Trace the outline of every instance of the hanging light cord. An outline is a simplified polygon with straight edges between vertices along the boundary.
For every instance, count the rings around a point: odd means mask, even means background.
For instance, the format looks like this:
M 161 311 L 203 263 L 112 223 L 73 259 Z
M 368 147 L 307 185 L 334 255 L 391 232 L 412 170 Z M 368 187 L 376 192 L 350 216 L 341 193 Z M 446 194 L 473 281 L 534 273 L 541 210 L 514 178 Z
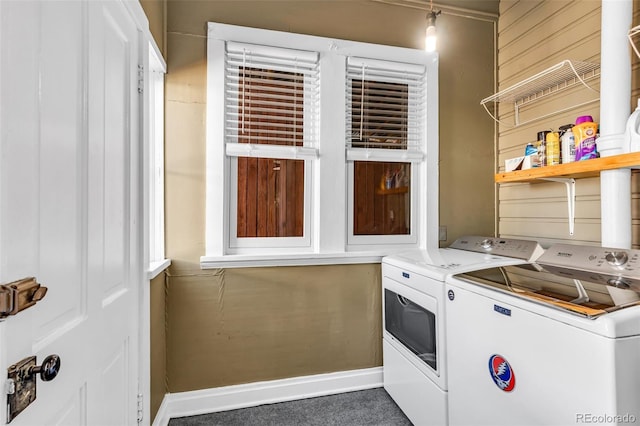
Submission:
M 428 20 L 428 26 L 434 26 L 435 28 L 435 21 L 437 16 L 441 14 L 441 10 L 436 11 L 438 12 L 434 12 L 433 7 L 433 0 L 430 0 L 430 10 L 427 16 Z

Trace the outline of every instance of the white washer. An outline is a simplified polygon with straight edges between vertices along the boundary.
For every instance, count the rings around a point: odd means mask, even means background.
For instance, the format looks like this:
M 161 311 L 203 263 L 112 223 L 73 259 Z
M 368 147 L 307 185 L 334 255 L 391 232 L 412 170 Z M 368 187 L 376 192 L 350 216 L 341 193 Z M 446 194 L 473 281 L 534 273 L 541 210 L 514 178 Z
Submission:
M 474 271 L 453 275 L 447 279 L 447 298 L 446 315 L 447 327 L 449 398 L 449 424 L 454 425 L 548 425 L 593 424 L 640 424 L 640 301 L 616 306 L 607 290 L 608 285 L 640 291 L 640 251 L 568 245 L 553 245 L 535 263 Z
M 447 423 L 447 379 L 445 326 L 444 317 L 445 297 L 444 282 L 446 277 L 453 273 L 499 265 L 509 265 L 531 260 L 542 253 L 542 248 L 534 241 L 517 240 L 469 236 L 458 239 L 448 248 L 428 250 L 416 250 L 385 257 L 382 261 L 383 341 L 383 365 L 385 389 L 415 425 L 442 425 Z

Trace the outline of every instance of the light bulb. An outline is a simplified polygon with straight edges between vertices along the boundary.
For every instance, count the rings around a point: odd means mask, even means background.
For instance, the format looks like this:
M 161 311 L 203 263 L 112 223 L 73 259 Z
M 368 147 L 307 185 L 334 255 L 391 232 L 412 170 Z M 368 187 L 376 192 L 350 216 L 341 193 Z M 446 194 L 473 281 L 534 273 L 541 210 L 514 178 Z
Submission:
M 434 25 L 429 25 L 426 30 L 425 45 L 425 50 L 428 52 L 433 52 L 436 50 L 436 46 L 437 36 L 436 29 Z

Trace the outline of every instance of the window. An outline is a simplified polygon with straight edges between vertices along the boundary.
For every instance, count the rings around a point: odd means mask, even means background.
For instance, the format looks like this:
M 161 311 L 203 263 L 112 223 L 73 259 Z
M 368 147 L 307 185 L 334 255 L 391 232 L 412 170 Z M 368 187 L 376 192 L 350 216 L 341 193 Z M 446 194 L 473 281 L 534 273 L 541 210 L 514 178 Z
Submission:
M 215 267 L 372 262 L 394 250 L 437 245 L 437 54 L 424 51 L 210 23 L 208 40 L 207 89 L 207 218 L 206 253 L 201 259 L 202 268 Z
M 164 235 L 164 78 L 166 66 L 154 42 L 150 42 L 148 48 L 148 61 L 145 65 L 145 85 L 142 91 L 146 97 L 144 116 L 145 153 L 144 182 L 144 191 L 147 197 L 144 203 L 146 226 L 145 234 L 148 238 L 148 250 L 145 254 L 145 259 L 148 263 L 148 278 L 152 279 L 169 266 L 170 262 L 165 256 Z
M 278 48 L 229 41 L 225 43 L 225 136 L 226 154 L 230 159 L 229 250 L 302 247 L 309 248 L 311 244 L 311 192 L 313 161 L 317 156 L 317 145 L 318 53 Z
M 236 238 L 267 237 L 302 237 L 304 233 L 304 161 L 300 160 L 242 157 L 238 157 L 235 176 L 237 177 Z M 238 80 L 234 82 L 234 89 L 240 91 L 237 95 L 239 112 L 231 127 L 240 143 L 271 144 L 275 145 L 302 146 L 304 77 L 302 73 L 281 71 L 265 68 L 248 67 L 244 65 L 238 68 Z
M 411 244 L 417 241 L 415 217 L 417 210 L 415 193 L 419 190 L 412 161 L 423 162 L 425 101 L 425 84 L 426 70 L 424 66 L 360 58 L 348 57 L 347 64 L 346 103 L 347 117 L 346 147 L 349 172 L 349 244 Z

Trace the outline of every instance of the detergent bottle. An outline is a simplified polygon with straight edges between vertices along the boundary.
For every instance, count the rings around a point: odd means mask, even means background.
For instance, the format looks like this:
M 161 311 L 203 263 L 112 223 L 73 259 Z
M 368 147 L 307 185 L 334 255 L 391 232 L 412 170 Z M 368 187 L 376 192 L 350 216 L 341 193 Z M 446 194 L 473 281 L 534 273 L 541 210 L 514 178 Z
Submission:
M 567 124 L 569 125 L 564 125 L 559 128 L 560 132 L 561 146 L 561 160 L 562 164 L 573 162 L 575 159 L 575 139 L 574 135 L 572 131 L 573 124 Z
M 559 134 L 556 132 L 550 132 L 546 134 L 546 165 L 550 166 L 560 164 L 560 143 Z
M 629 152 L 633 152 L 640 151 L 640 99 L 638 99 L 638 105 L 636 109 L 630 116 L 627 122 L 626 130 L 625 139 L 629 144 Z
M 576 148 L 575 155 L 575 161 L 580 161 L 595 158 L 597 158 L 596 137 L 598 128 L 598 124 L 594 122 L 592 116 L 581 116 L 576 119 L 576 124 L 572 129 L 574 135 Z

